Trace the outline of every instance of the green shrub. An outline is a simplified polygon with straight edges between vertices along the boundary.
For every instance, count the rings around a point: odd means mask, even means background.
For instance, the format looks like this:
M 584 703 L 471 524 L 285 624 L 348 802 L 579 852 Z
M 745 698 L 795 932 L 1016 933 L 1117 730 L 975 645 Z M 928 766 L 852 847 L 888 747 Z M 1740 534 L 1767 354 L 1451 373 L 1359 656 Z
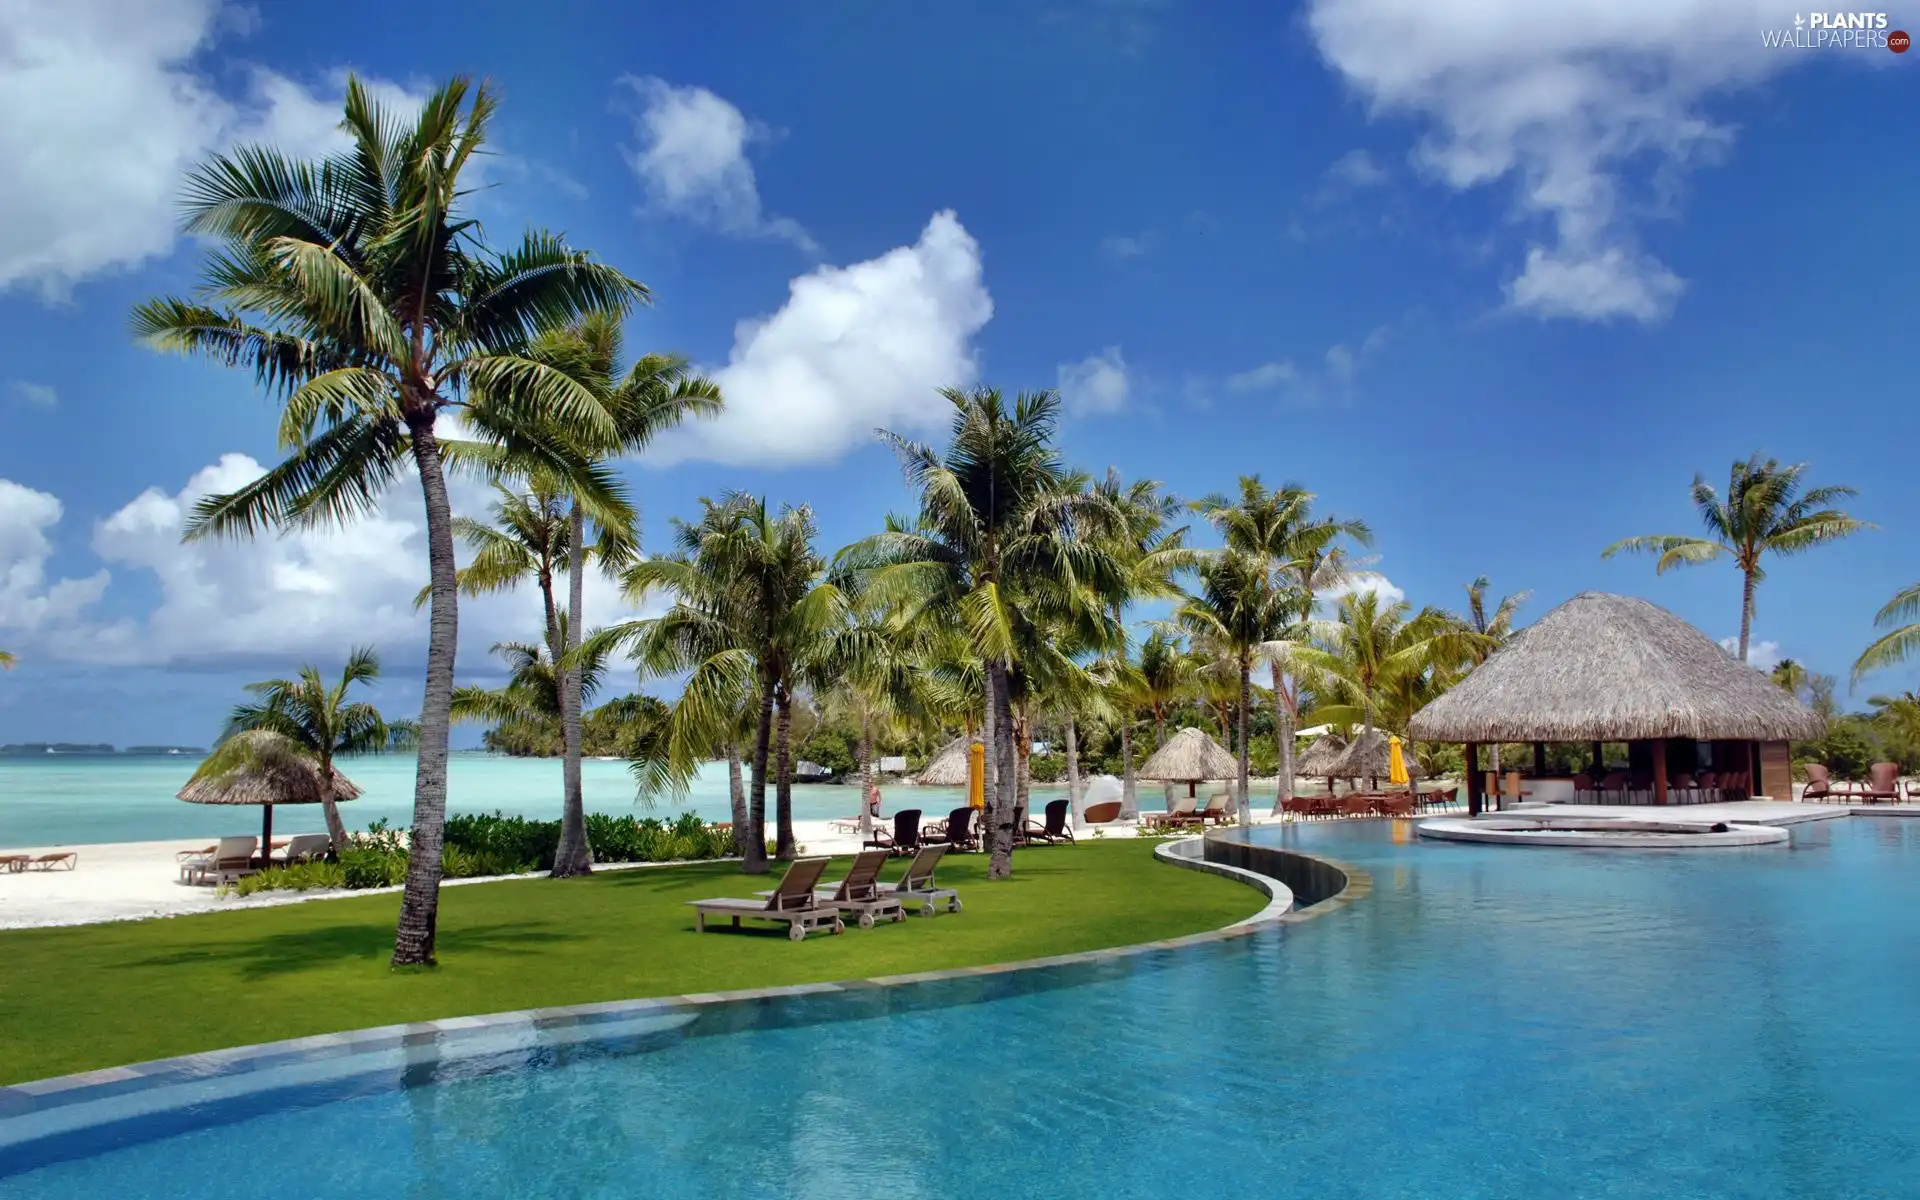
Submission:
M 384 848 L 356 846 L 341 853 L 338 865 L 343 874 L 344 887 L 360 889 L 396 886 L 404 882 L 408 864 L 408 856 L 404 850 L 389 850 Z
M 490 861 L 497 864 L 531 864 L 529 870 L 551 870 L 558 846 L 560 821 L 537 821 L 496 812 L 492 814 L 462 814 L 448 817 L 445 824 L 445 847 L 472 854 L 489 856 Z
M 239 896 L 246 896 L 261 892 L 280 890 L 305 890 L 347 887 L 345 870 L 338 862 L 316 861 L 284 867 L 274 867 L 241 878 L 227 890 Z

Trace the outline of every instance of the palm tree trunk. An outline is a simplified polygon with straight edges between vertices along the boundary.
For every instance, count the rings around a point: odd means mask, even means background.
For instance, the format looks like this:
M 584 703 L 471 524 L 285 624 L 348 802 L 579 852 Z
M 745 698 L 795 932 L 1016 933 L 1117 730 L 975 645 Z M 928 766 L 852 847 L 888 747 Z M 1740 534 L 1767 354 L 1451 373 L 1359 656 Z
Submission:
M 1250 826 L 1250 786 L 1249 717 L 1251 702 L 1251 664 L 1249 655 L 1243 653 L 1240 658 L 1239 669 L 1240 694 L 1237 717 L 1237 794 L 1238 822 L 1243 827 Z
M 1743 600 L 1739 640 L 1739 657 L 1742 663 L 1748 662 L 1749 639 L 1756 586 L 1754 575 L 1751 570 L 1744 571 Z
M 1012 851 L 1012 815 L 1018 783 L 1013 723 L 1009 691 L 1008 666 L 1002 659 L 988 663 L 988 684 L 991 725 L 993 733 L 994 785 L 988 796 L 987 816 L 990 853 L 988 879 L 1006 878 L 1011 875 Z
M 1364 718 L 1362 739 L 1370 743 L 1374 727 L 1373 720 L 1374 716 L 1370 695 L 1363 704 Z M 1369 792 L 1377 791 L 1377 776 L 1370 774 L 1367 778 Z
M 1017 785 L 1011 817 L 1016 822 L 1029 805 L 1031 776 L 1030 761 L 1032 737 L 1032 723 L 1030 715 L 1024 711 L 1016 718 L 1015 731 L 1015 752 L 1018 770 Z
M 333 854 L 337 856 L 348 847 L 348 834 L 333 796 L 335 776 L 330 758 L 322 757 L 322 777 L 324 784 L 322 799 L 323 816 L 329 833 Z
M 775 687 L 777 734 L 776 816 L 776 859 L 790 863 L 796 856 L 792 819 L 791 697 L 786 684 L 782 682 Z
M 402 906 L 397 925 L 392 965 L 434 965 L 439 887 L 442 876 L 451 700 L 458 635 L 456 562 L 451 529 L 451 514 L 439 447 L 433 429 L 433 409 L 408 419 L 412 450 L 422 489 L 427 533 L 431 598 L 426 677 L 419 728 L 414 809 Z
M 1279 775 L 1275 802 L 1271 815 L 1280 816 L 1285 810 L 1286 802 L 1293 798 L 1294 769 L 1294 746 L 1295 738 L 1292 714 L 1283 691 L 1283 673 L 1277 661 L 1271 667 L 1274 702 L 1275 731 Z
M 561 670 L 563 742 L 563 809 L 560 834 L 552 877 L 561 878 L 591 873 L 593 859 L 585 828 L 582 771 L 582 670 L 577 662 Z M 585 523 L 583 510 L 577 499 L 572 504 L 570 520 L 568 619 L 565 650 L 569 659 L 578 650 L 583 634 Z
M 772 684 L 763 674 L 760 687 L 759 706 L 752 763 L 752 776 L 749 799 L 747 842 L 743 858 L 743 871 L 747 873 L 764 873 L 768 870 L 765 831 L 766 789 L 768 760 L 773 716 L 774 697 Z
M 863 843 L 873 836 L 873 817 L 869 798 L 874 792 L 875 776 L 870 714 L 862 710 L 860 725 L 860 752 L 861 767 L 860 826 Z
M 1155 712 L 1156 738 L 1156 750 L 1165 746 L 1166 742 L 1164 711 L 1156 705 Z M 1174 784 L 1170 781 L 1163 781 L 1163 803 L 1166 811 L 1171 812 L 1174 806 Z
M 750 826 L 745 785 L 743 780 L 742 757 L 738 743 L 730 740 L 726 747 L 729 772 L 729 791 L 733 831 L 736 852 L 745 858 L 746 847 L 750 844 Z
M 1070 713 L 1065 720 L 1065 759 L 1070 805 L 1073 812 L 1078 813 L 1081 809 L 1082 787 L 1081 783 L 1076 719 Z
M 1131 713 L 1122 714 L 1120 735 L 1123 764 L 1123 812 L 1129 817 L 1137 817 L 1139 813 L 1136 767 L 1133 754 Z M 1076 801 L 1075 813 L 1079 812 Z

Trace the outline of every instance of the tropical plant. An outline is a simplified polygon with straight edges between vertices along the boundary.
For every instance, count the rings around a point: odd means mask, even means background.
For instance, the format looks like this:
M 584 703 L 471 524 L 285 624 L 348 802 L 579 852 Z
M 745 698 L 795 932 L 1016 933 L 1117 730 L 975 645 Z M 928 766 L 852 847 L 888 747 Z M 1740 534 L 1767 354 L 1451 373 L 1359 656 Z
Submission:
M 561 684 L 549 646 L 516 642 L 495 643 L 490 652 L 504 662 L 509 670 L 508 682 L 498 690 L 469 686 L 456 687 L 451 704 L 451 718 L 458 722 L 518 722 L 559 724 L 564 711 Z M 583 659 L 583 700 L 590 700 L 600 685 L 606 664 L 607 647 L 601 642 L 591 642 Z M 567 616 L 560 614 L 555 634 L 562 645 L 568 623 Z
M 1312 633 L 1318 644 L 1296 648 L 1296 661 L 1319 674 L 1314 687 L 1327 698 L 1313 716 L 1318 721 L 1362 727 L 1362 736 L 1370 739 L 1382 709 L 1390 705 L 1395 689 L 1410 693 L 1415 686 L 1405 677 L 1426 674 L 1440 664 L 1457 660 L 1471 643 L 1466 631 L 1446 613 L 1430 607 L 1415 613 L 1406 601 L 1384 602 L 1377 591 L 1367 590 L 1348 595 L 1340 602 L 1333 620 L 1314 621 Z
M 1808 688 L 1810 677 L 1806 668 L 1796 660 L 1790 658 L 1779 661 L 1771 673 L 1772 681 L 1789 694 L 1797 698 L 1804 698 Z
M 1257 474 L 1241 477 L 1238 499 L 1214 493 L 1193 506 L 1222 534 L 1229 549 L 1263 558 L 1276 586 L 1294 602 L 1275 637 L 1262 646 L 1259 656 L 1267 662 L 1271 678 L 1279 782 L 1273 813 L 1278 815 L 1292 796 L 1294 737 L 1301 701 L 1300 682 L 1290 667 L 1293 647 L 1305 637 L 1320 595 L 1350 579 L 1351 571 L 1343 541 L 1371 547 L 1374 538 L 1366 522 L 1313 514 L 1314 494 L 1293 483 L 1269 491 Z
M 1116 701 L 1121 747 L 1124 812 L 1138 812 L 1136 764 L 1132 746 L 1136 709 L 1126 701 L 1136 688 L 1124 618 L 1125 606 L 1138 600 L 1178 598 L 1181 592 L 1173 580 L 1174 573 L 1196 564 L 1196 552 L 1185 546 L 1186 526 L 1168 527 L 1183 505 L 1178 498 L 1163 491 L 1158 481 L 1142 479 L 1127 483 L 1111 468 L 1095 489 L 1111 513 L 1112 527 L 1108 542 L 1109 551 L 1124 571 L 1124 586 L 1109 598 L 1118 641 L 1100 670 L 1108 685 L 1110 699 Z M 1069 740 L 1077 740 L 1077 729 L 1069 724 Z M 1079 800 L 1076 788 L 1075 811 Z
M 329 688 L 314 665 L 303 665 L 297 678 L 266 680 L 246 685 L 245 690 L 256 699 L 233 708 L 218 744 L 195 772 L 194 779 L 219 779 L 240 771 L 257 769 L 274 757 L 308 760 L 318 767 L 322 780 L 322 811 L 336 853 L 348 844 L 348 835 L 333 797 L 336 758 L 404 749 L 415 743 L 416 729 L 410 722 L 386 720 L 373 705 L 346 699 L 354 685 L 370 683 L 379 677 L 379 658 L 370 646 L 351 651 L 338 683 Z
M 928 630 L 905 605 L 849 588 L 846 619 L 830 631 L 804 665 L 807 682 L 827 714 L 846 718 L 858 728 L 855 756 L 860 773 L 862 826 L 867 825 L 869 809 L 865 799 L 874 783 L 875 737 L 902 733 L 912 723 L 925 721 L 930 711 L 923 665 L 926 660 Z M 828 766 L 826 758 L 810 756 Z
M 345 522 L 372 509 L 410 461 L 423 493 L 432 596 L 411 850 L 393 957 L 395 965 L 434 963 L 446 783 L 449 715 L 457 641 L 456 565 L 438 418 L 463 406 L 478 425 L 527 431 L 567 427 L 611 438 L 613 421 L 596 395 L 527 353 L 533 338 L 593 311 L 620 312 L 648 297 L 643 285 L 536 230 L 505 254 L 486 249 L 476 222 L 462 214 L 462 173 L 484 143 L 496 101 L 461 77 L 436 90 L 410 122 L 384 110 L 358 80 L 349 78 L 342 125 L 350 148 L 318 163 L 298 162 L 269 147 L 246 147 L 212 157 L 189 177 L 187 231 L 223 243 L 210 254 L 197 299 L 159 298 L 135 308 L 133 330 L 148 344 L 252 371 L 258 384 L 284 401 L 279 437 L 289 455 L 257 480 L 231 493 L 206 497 L 196 506 L 186 537 L 252 536 L 264 528 Z
M 1623 551 L 1657 554 L 1656 572 L 1663 574 L 1674 567 L 1730 558 L 1743 575 L 1738 658 L 1747 662 L 1756 588 L 1766 577 L 1762 559 L 1769 554 L 1785 558 L 1874 527 L 1830 505 L 1858 493 L 1850 487 L 1836 485 L 1802 490 L 1808 464 L 1784 465 L 1756 454 L 1732 465 L 1725 498 L 1699 474 L 1691 485 L 1691 497 L 1707 536 L 1651 535 L 1623 539 L 1605 548 L 1603 560 Z
M 1856 686 L 1863 677 L 1870 672 L 1906 662 L 1920 650 L 1920 583 L 1915 583 L 1901 590 L 1875 614 L 1875 627 L 1887 631 L 1872 642 L 1859 656 L 1852 668 L 1851 683 Z
M 910 524 L 890 517 L 886 530 L 843 550 L 837 560 L 840 569 L 862 575 L 884 596 L 901 596 L 937 627 L 964 632 L 970 655 L 982 665 L 989 744 L 987 820 L 991 852 L 989 879 L 1010 876 L 1020 774 L 1015 742 L 1012 676 L 1019 647 L 1016 624 L 1037 615 L 1022 609 L 1018 593 L 1029 584 L 1068 604 L 1094 604 L 1123 586 L 1120 567 L 1097 539 L 1111 524 L 1107 507 L 1094 492 L 1072 487 L 1052 442 L 1060 409 L 1054 392 L 1020 393 L 1010 405 L 996 388 L 942 391 L 954 411 L 944 452 L 883 430 L 920 502 L 917 520 Z
M 1874 695 L 1868 701 L 1874 709 L 1873 719 L 1907 747 L 1920 746 L 1920 695 L 1910 690 L 1896 695 Z
M 1249 722 L 1252 700 L 1251 674 L 1257 653 L 1283 631 L 1293 606 L 1290 598 L 1275 586 L 1274 576 L 1265 557 L 1228 548 L 1209 554 L 1198 569 L 1198 589 L 1175 610 L 1174 619 L 1196 645 L 1217 646 L 1223 661 L 1230 665 L 1237 688 L 1233 739 L 1237 766 L 1236 805 L 1241 825 L 1250 825 Z
M 1488 612 L 1486 601 L 1490 580 L 1485 576 L 1479 576 L 1468 587 L 1469 599 L 1468 610 L 1464 621 L 1454 618 L 1470 635 L 1464 639 L 1465 660 L 1461 665 L 1470 670 L 1478 667 L 1510 641 L 1515 631 L 1514 622 L 1519 609 L 1531 596 L 1531 592 L 1523 591 L 1503 598 Z M 1491 747 L 1491 769 L 1497 776 L 1501 771 L 1501 745 L 1496 742 Z

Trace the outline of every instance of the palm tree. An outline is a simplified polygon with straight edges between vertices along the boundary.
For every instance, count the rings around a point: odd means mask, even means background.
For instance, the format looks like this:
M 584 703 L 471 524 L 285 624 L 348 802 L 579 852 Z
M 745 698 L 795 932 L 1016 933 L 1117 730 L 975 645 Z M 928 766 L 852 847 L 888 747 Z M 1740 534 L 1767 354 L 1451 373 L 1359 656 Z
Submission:
M 1349 540 L 1365 548 L 1373 544 L 1371 528 L 1363 521 L 1313 514 L 1314 494 L 1291 482 L 1269 491 L 1257 474 L 1240 477 L 1240 495 L 1236 500 L 1217 493 L 1195 503 L 1194 507 L 1222 534 L 1229 549 L 1264 558 L 1278 588 L 1291 594 L 1293 606 L 1279 633 L 1260 650 L 1270 669 L 1280 778 L 1273 813 L 1278 815 L 1292 796 L 1294 739 L 1300 699 L 1299 685 L 1289 669 L 1292 647 L 1300 641 L 1314 616 L 1318 595 L 1350 579 L 1350 567 L 1341 541 Z
M 1875 627 L 1888 631 L 1877 638 L 1860 654 L 1851 671 L 1851 684 L 1856 686 L 1867 673 L 1906 662 L 1920 647 L 1920 582 L 1901 590 L 1875 614 Z
M 717 504 L 704 500 L 705 516 L 697 526 L 680 526 L 681 554 L 636 563 L 625 576 L 627 594 L 637 602 L 657 590 L 671 590 L 682 598 L 666 616 L 609 630 L 608 637 L 631 642 L 646 669 L 693 671 L 668 722 L 663 761 L 642 766 L 656 777 L 682 788 L 704 754 L 731 736 L 737 712 L 750 699 L 758 702 L 749 816 L 761 853 L 750 845 L 747 869 L 765 870 L 763 827 L 769 751 L 777 757 L 776 856 L 789 861 L 795 853 L 791 813 L 791 710 L 795 687 L 807 665 L 845 615 L 847 600 L 838 586 L 822 578 L 826 563 L 814 550 L 815 524 L 809 507 L 785 508 L 773 516 L 763 499 L 732 492 Z
M 15 655 L 6 651 L 0 651 L 0 669 L 12 669 L 17 663 L 17 659 Z
M 876 734 L 899 735 L 911 721 L 922 720 L 930 713 L 922 667 L 927 653 L 927 630 L 904 605 L 884 602 L 874 594 L 850 591 L 847 619 L 830 633 L 806 664 L 807 681 L 816 696 L 823 698 L 828 711 L 850 719 L 858 728 L 862 802 L 860 811 L 863 835 L 869 831 L 869 809 L 865 801 L 874 783 L 875 741 Z
M 1237 686 L 1234 741 L 1237 764 L 1237 804 L 1241 825 L 1251 824 L 1248 725 L 1252 700 L 1251 675 L 1256 653 L 1275 638 L 1286 623 L 1291 602 L 1275 585 L 1265 558 L 1228 548 L 1211 553 L 1198 569 L 1199 588 L 1178 607 L 1173 617 L 1195 643 L 1217 647 L 1224 661 L 1230 664 Z
M 262 754 L 289 755 L 317 763 L 321 774 L 324 818 L 336 853 L 350 844 L 333 796 L 335 758 L 407 748 L 415 739 L 415 727 L 409 722 L 388 722 L 373 705 L 346 700 L 353 685 L 372 682 L 379 676 L 379 659 L 371 646 L 352 650 L 337 684 L 328 688 L 316 667 L 304 664 L 297 678 L 266 680 L 246 685 L 246 691 L 259 699 L 233 708 L 217 746 L 196 772 L 196 778 L 218 778 L 256 763 Z M 235 737 L 242 733 L 265 733 L 269 739 Z
M 1489 615 L 1486 605 L 1486 594 L 1490 584 L 1489 577 L 1481 576 L 1468 586 L 1469 600 L 1467 618 L 1461 623 L 1471 636 L 1465 640 L 1466 661 L 1462 664 L 1471 669 L 1479 666 L 1511 640 L 1514 632 L 1514 620 L 1519 609 L 1531 596 L 1528 590 L 1502 598 Z M 1491 748 L 1491 768 L 1496 777 L 1501 773 L 1501 746 L 1496 741 Z
M 1810 677 L 1806 668 L 1796 660 L 1789 658 L 1780 660 L 1771 673 L 1772 681 L 1783 690 L 1798 698 L 1804 695 L 1809 685 Z
M 1911 690 L 1895 695 L 1874 695 L 1868 701 L 1874 707 L 1873 719 L 1901 740 L 1907 747 L 1920 746 L 1920 696 Z
M 1757 453 L 1744 462 L 1734 462 L 1725 499 L 1698 474 L 1691 487 L 1691 497 L 1708 536 L 1650 535 L 1624 539 L 1606 548 L 1603 559 L 1622 551 L 1658 554 L 1656 571 L 1663 574 L 1674 567 L 1730 558 L 1743 575 L 1743 588 L 1738 655 L 1746 663 L 1756 587 L 1766 577 L 1762 562 L 1764 555 L 1790 556 L 1874 527 L 1830 506 L 1834 501 L 1856 495 L 1855 488 L 1835 485 L 1801 491 L 1808 464 L 1781 465 L 1775 458 L 1762 461 Z
M 1141 644 L 1137 660 L 1120 683 L 1124 697 L 1131 709 L 1146 708 L 1154 718 L 1156 748 L 1166 744 L 1166 722 L 1169 712 L 1192 694 L 1194 687 L 1191 665 L 1178 639 L 1166 631 L 1154 629 Z M 1164 796 L 1171 808 L 1173 784 L 1169 782 L 1163 785 Z
M 1173 572 L 1196 564 L 1195 552 L 1185 547 L 1186 526 L 1166 527 L 1183 506 L 1178 498 L 1161 490 L 1159 481 L 1141 479 L 1126 484 L 1112 467 L 1095 489 L 1112 514 L 1113 527 L 1108 550 L 1125 571 L 1125 586 L 1109 600 L 1118 640 L 1113 653 L 1102 667 L 1103 676 L 1119 685 L 1121 696 L 1128 690 L 1131 667 L 1124 620 L 1125 605 L 1139 599 L 1175 599 L 1181 594 L 1173 581 Z M 1124 811 L 1138 813 L 1136 764 L 1132 744 L 1134 722 L 1132 711 L 1122 711 L 1120 722 Z M 1069 721 L 1069 741 L 1077 740 L 1077 730 Z M 1078 813 L 1078 794 L 1073 797 Z
M 611 437 L 613 421 L 594 394 L 526 353 L 533 337 L 592 311 L 620 312 L 649 298 L 643 285 L 536 230 L 508 253 L 494 254 L 480 242 L 478 225 L 462 213 L 461 173 L 484 143 L 495 101 L 462 77 L 437 90 L 410 124 L 385 111 L 355 78 L 348 83 L 342 127 L 351 148 L 316 164 L 295 161 L 268 147 L 247 147 L 210 158 L 188 181 L 186 229 L 224 244 L 210 255 L 198 298 L 157 298 L 135 308 L 133 331 L 151 345 L 246 369 L 285 405 L 279 434 L 290 455 L 255 482 L 197 504 L 186 537 L 251 536 L 266 528 L 345 522 L 372 509 L 409 462 L 416 469 L 424 501 L 432 600 L 409 867 L 395 942 L 394 965 L 433 964 L 445 812 L 449 715 L 457 641 L 456 564 L 441 445 L 434 426 L 442 413 L 464 407 L 487 423 L 527 428 L 569 426 Z
M 1424 674 L 1438 662 L 1461 655 L 1469 642 L 1464 631 L 1442 611 L 1428 607 L 1415 614 L 1405 600 L 1384 604 L 1377 592 L 1365 591 L 1347 595 L 1340 604 L 1334 619 L 1313 622 L 1313 635 L 1322 645 L 1299 647 L 1295 652 L 1297 662 L 1319 673 L 1315 688 L 1333 699 L 1314 712 L 1315 720 L 1363 727 L 1362 737 L 1370 739 L 1382 707 L 1390 705 L 1393 690 L 1412 686 L 1404 677 Z
M 496 440 L 508 442 L 503 464 L 535 478 L 554 478 L 552 462 L 556 457 L 569 468 L 556 481 L 567 492 L 569 615 L 576 644 L 561 648 L 563 704 L 563 817 L 553 876 L 564 877 L 590 872 L 592 856 L 585 829 L 582 781 L 582 683 L 579 668 L 564 666 L 578 652 L 583 626 L 586 526 L 590 517 L 598 528 L 603 566 L 616 565 L 606 551 L 616 547 L 628 559 L 638 548 L 634 514 L 622 491 L 604 475 L 608 460 L 643 451 L 662 433 L 691 417 L 715 416 L 723 406 L 717 384 L 692 372 L 683 357 L 646 354 L 622 371 L 623 339 L 618 315 L 593 311 L 571 325 L 545 333 L 530 349 L 531 358 L 564 375 L 595 398 L 612 418 L 611 430 L 564 426 L 531 431 L 513 427 L 496 433 Z
M 1049 391 L 1019 394 L 1010 406 L 998 389 L 979 388 L 972 391 L 942 390 L 953 411 L 949 444 L 944 453 L 883 430 L 880 435 L 895 449 L 909 484 L 919 493 L 920 511 L 914 524 L 890 519 L 886 530 L 840 552 L 839 569 L 869 578 L 866 585 L 913 602 L 928 622 L 965 633 L 972 654 L 983 666 L 986 702 L 985 723 L 990 737 L 988 821 L 992 852 L 989 879 L 1010 875 L 1019 771 L 1014 736 L 1013 693 L 1017 622 L 1033 615 L 1019 611 L 1019 590 L 1042 579 L 1049 594 L 1069 603 L 1095 603 L 1121 586 L 1121 568 L 1093 536 L 1110 527 L 1110 515 L 1097 495 L 1073 488 L 1052 443 L 1059 409 L 1058 395 Z
M 490 651 L 510 668 L 508 682 L 498 690 L 467 686 L 455 688 L 451 706 L 452 719 L 457 722 L 475 721 L 492 723 L 521 722 L 558 728 L 563 716 L 563 695 L 559 672 L 555 672 L 551 648 L 556 641 L 563 645 L 568 618 L 561 613 L 557 631 L 560 637 L 541 645 L 518 642 L 496 643 Z M 590 700 L 601 684 L 605 667 L 605 643 L 589 642 L 583 665 L 582 699 Z

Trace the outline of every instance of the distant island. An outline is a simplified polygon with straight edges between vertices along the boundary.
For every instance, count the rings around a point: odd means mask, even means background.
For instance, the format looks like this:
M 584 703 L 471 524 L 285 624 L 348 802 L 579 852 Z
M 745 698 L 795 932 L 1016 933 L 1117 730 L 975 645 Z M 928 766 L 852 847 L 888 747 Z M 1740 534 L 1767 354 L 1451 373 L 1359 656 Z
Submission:
M 132 746 L 120 751 L 110 744 L 97 744 L 57 742 L 47 743 L 0 744 L 0 757 L 24 757 L 54 755 L 152 755 L 203 756 L 208 752 L 202 747 L 152 745 Z

